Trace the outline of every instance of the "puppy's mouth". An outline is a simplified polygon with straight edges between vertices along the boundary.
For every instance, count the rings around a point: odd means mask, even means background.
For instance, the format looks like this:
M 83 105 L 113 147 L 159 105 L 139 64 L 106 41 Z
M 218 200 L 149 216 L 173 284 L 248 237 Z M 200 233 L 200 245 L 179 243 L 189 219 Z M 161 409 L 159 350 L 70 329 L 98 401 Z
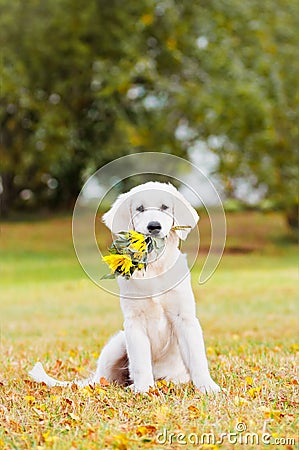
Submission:
M 144 234 L 147 238 L 149 235 L 149 237 L 161 239 L 166 239 L 168 237 L 168 233 L 163 232 L 162 230 L 157 230 L 159 231 L 151 231 L 153 232 L 148 231 L 145 233 Z
M 163 233 L 161 231 L 157 230 L 152 230 L 154 231 L 150 231 L 146 233 L 147 236 L 160 237 L 164 237 Z
M 139 233 L 144 235 L 145 237 L 149 237 L 163 239 L 167 238 L 167 235 L 162 232 L 163 231 L 153 232 L 142 232 L 137 229 L 134 230 Z

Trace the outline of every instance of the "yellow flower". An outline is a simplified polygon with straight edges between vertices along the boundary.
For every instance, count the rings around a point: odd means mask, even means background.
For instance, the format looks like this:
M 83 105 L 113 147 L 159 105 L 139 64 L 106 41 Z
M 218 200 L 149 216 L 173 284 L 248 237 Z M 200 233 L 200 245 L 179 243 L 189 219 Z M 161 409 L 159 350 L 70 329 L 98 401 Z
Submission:
M 132 230 L 129 232 L 130 236 L 129 238 L 131 243 L 131 247 L 135 250 L 139 251 L 140 252 L 144 252 L 146 249 L 146 244 L 144 236 L 140 233 L 137 232 L 133 230 Z
M 139 252 L 137 250 L 134 254 L 134 260 L 139 260 L 139 261 L 141 260 L 143 256 L 143 252 Z
M 102 259 L 109 265 L 110 269 L 114 272 L 117 270 L 124 273 L 128 273 L 133 264 L 132 263 L 131 258 L 127 255 L 111 254 L 113 255 L 104 256 Z

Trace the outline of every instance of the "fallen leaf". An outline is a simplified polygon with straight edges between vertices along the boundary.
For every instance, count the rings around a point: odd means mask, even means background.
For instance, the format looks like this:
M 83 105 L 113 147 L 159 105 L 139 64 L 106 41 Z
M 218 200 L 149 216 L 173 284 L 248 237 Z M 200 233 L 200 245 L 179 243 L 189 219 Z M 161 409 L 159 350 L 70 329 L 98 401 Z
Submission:
M 34 404 L 36 400 L 34 399 L 36 398 L 30 395 L 29 396 L 25 396 L 24 398 L 30 405 Z
M 110 383 L 109 382 L 105 377 L 101 377 L 100 380 L 100 384 L 103 386 L 109 386 Z
M 127 450 L 127 446 L 128 440 L 127 436 L 124 434 L 120 434 L 113 436 L 113 441 L 112 443 L 114 448 L 118 448 L 120 450 Z
M 253 381 L 252 377 L 249 376 L 245 378 L 245 381 L 248 386 L 253 386 Z
M 196 406 L 192 405 L 191 404 L 188 408 L 189 414 L 190 419 L 193 419 L 201 416 L 201 412 Z
M 234 402 L 235 406 L 239 406 L 245 404 L 249 404 L 249 401 L 248 400 L 244 398 L 239 396 L 235 396 L 234 398 Z
M 155 426 L 151 425 L 142 425 L 138 427 L 137 426 L 136 433 L 139 437 L 146 435 L 151 435 L 157 431 L 157 429 Z
M 45 442 L 45 443 L 49 444 L 53 444 L 55 442 L 59 439 L 57 436 L 52 436 L 50 435 L 51 431 L 49 431 L 47 432 L 42 435 Z
M 264 413 L 264 418 L 267 419 L 273 419 L 277 421 L 279 421 L 287 414 L 283 411 L 277 410 L 273 410 L 269 408 L 264 406 L 260 406 L 258 409 Z
M 88 385 L 89 386 L 86 386 L 80 391 L 85 395 L 91 396 L 94 392 L 94 389 L 93 389 Z
M 75 421 L 80 421 L 81 420 L 79 416 L 73 413 L 69 413 L 69 416 Z
M 261 391 L 261 387 L 255 387 L 257 388 L 252 388 L 248 389 L 247 393 L 251 396 L 249 397 L 256 398 L 258 396 Z

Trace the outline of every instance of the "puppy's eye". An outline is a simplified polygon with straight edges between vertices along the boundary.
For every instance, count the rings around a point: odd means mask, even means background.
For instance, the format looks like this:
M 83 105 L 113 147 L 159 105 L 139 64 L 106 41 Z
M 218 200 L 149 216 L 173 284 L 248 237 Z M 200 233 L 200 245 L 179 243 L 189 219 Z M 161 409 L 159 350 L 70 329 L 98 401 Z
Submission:
M 144 207 L 145 206 L 141 205 L 135 209 L 140 212 L 144 212 Z
M 161 209 L 163 210 L 167 210 L 169 207 L 164 204 L 162 204 Z

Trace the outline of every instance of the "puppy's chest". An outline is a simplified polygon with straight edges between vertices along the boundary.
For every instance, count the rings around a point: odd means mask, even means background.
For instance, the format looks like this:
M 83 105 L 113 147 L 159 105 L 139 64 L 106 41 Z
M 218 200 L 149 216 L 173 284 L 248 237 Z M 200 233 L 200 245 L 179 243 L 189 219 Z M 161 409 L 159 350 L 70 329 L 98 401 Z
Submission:
M 171 332 L 171 327 L 163 308 L 159 302 L 152 301 L 151 306 L 146 316 L 146 323 L 147 333 L 150 339 L 152 348 L 154 350 L 158 350 L 165 346 L 170 341 L 172 333 Z

